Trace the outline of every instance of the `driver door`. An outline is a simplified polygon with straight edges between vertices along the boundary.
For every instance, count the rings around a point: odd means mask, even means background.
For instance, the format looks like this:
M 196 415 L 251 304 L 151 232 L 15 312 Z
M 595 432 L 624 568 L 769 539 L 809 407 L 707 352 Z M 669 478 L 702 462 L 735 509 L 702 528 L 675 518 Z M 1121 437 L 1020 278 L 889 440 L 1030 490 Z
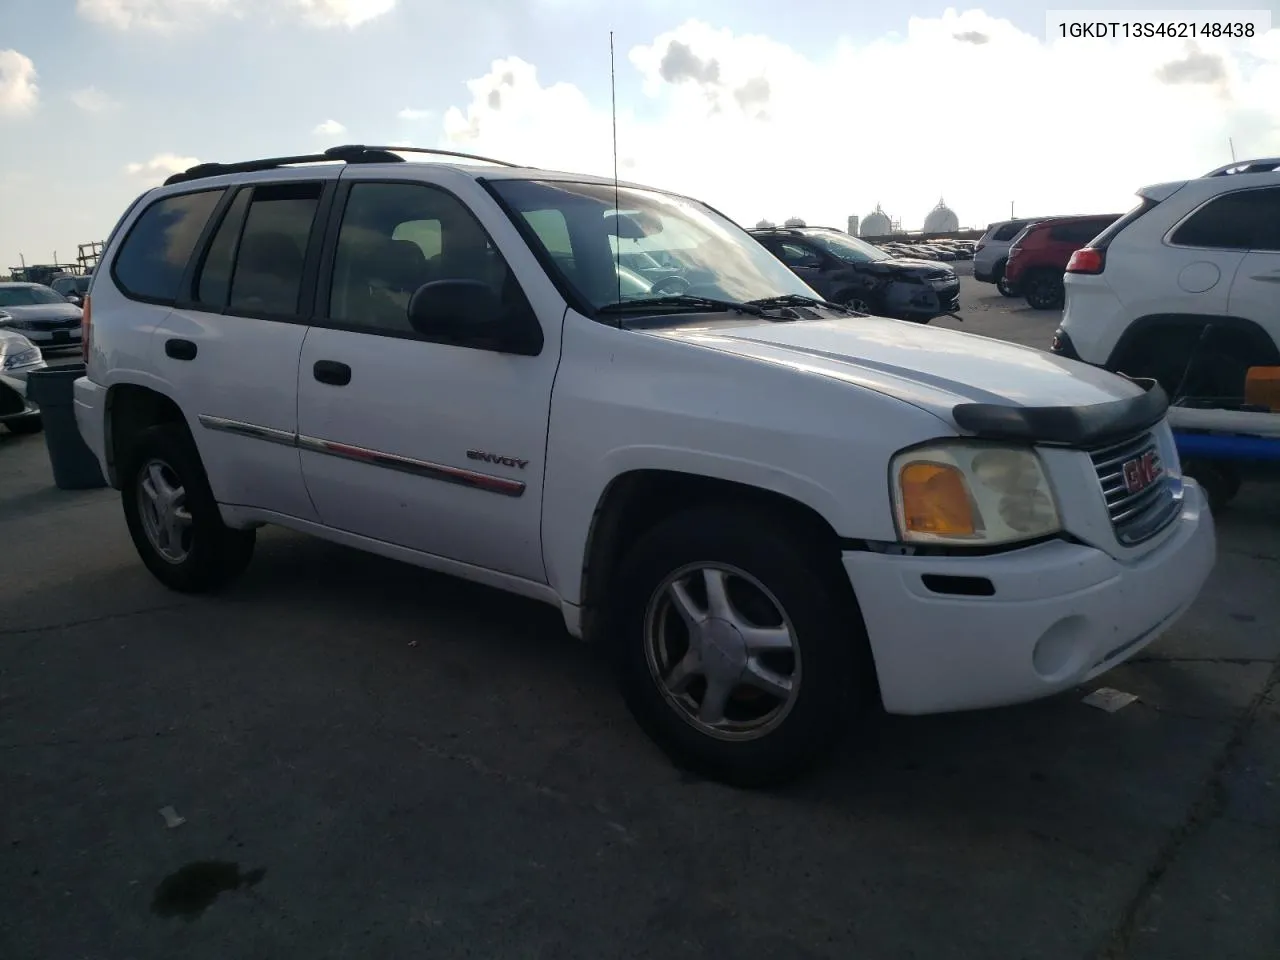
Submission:
M 785 240 L 770 238 L 761 240 L 767 248 L 785 264 L 792 272 L 823 297 L 829 296 L 831 292 L 824 257 L 804 243 L 794 239 Z

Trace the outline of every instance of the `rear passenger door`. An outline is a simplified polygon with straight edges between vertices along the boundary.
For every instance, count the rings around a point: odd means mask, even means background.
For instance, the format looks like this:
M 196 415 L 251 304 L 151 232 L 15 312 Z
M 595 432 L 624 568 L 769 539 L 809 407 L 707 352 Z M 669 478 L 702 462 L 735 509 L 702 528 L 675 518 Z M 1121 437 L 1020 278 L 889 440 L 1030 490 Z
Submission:
M 314 283 L 325 216 L 338 174 L 336 167 L 304 170 L 283 169 L 262 174 L 251 184 L 232 188 L 223 199 L 182 282 L 182 294 L 173 311 L 161 322 L 152 340 L 153 363 L 169 382 L 174 396 L 186 412 L 218 502 L 257 508 L 305 520 L 319 519 L 304 486 L 297 444 L 297 367 L 314 299 Z
M 803 242 L 797 240 L 766 237 L 760 239 L 763 244 L 809 286 L 823 296 L 828 296 L 831 292 L 831 284 L 828 277 L 823 256 Z
M 1261 325 L 1270 335 L 1273 341 L 1280 347 L 1280 188 L 1265 188 L 1247 191 L 1255 217 L 1249 244 L 1249 253 L 1244 257 L 1236 274 L 1230 297 L 1228 312 L 1233 316 L 1249 319 Z

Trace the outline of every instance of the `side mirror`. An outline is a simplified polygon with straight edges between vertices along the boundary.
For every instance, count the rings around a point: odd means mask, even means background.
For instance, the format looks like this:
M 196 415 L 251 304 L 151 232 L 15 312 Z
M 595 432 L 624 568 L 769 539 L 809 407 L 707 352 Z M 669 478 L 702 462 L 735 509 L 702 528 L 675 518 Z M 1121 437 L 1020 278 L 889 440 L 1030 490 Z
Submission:
M 426 284 L 416 290 L 410 300 L 407 313 L 410 326 L 424 338 L 489 349 L 500 352 L 535 356 L 542 348 L 541 330 L 532 316 L 526 317 L 504 305 L 488 284 L 470 280 L 444 280 Z

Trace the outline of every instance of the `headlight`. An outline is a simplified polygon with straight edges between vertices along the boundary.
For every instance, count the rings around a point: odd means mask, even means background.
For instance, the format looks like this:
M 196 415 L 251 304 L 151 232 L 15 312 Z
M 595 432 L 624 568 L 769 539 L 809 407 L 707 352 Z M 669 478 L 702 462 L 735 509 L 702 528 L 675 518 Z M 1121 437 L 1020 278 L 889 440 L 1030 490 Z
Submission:
M 899 535 L 904 542 L 964 545 L 998 545 L 1046 536 L 1062 529 L 1055 498 L 1037 454 L 1032 449 L 977 442 L 948 441 L 915 448 L 896 455 L 891 466 L 891 490 Z
M 6 323 L 12 320 L 12 316 L 6 312 L 0 309 L 0 324 Z
M 13 337 L 6 337 L 0 344 L 0 368 L 7 369 L 12 369 L 36 363 L 42 359 L 42 354 L 38 347 L 25 338 Z

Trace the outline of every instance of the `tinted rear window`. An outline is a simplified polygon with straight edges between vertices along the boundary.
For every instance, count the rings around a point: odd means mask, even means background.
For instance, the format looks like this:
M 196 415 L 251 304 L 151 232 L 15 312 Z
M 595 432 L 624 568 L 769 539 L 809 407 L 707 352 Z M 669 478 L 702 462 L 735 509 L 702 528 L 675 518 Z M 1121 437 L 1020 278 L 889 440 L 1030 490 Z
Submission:
M 992 239 L 996 241 L 1006 241 L 1011 240 L 1027 226 L 1027 221 L 1016 221 L 1003 225 L 997 229 Z
M 1055 241 L 1084 244 L 1089 242 L 1118 218 L 1102 218 L 1077 221 L 1068 221 L 1057 223 L 1050 228 L 1050 238 Z
M 125 295 L 138 299 L 172 303 L 177 297 L 180 283 L 190 258 L 214 209 L 225 191 L 218 189 L 165 197 L 150 205 L 132 226 L 113 262 L 112 275 L 117 285 Z

